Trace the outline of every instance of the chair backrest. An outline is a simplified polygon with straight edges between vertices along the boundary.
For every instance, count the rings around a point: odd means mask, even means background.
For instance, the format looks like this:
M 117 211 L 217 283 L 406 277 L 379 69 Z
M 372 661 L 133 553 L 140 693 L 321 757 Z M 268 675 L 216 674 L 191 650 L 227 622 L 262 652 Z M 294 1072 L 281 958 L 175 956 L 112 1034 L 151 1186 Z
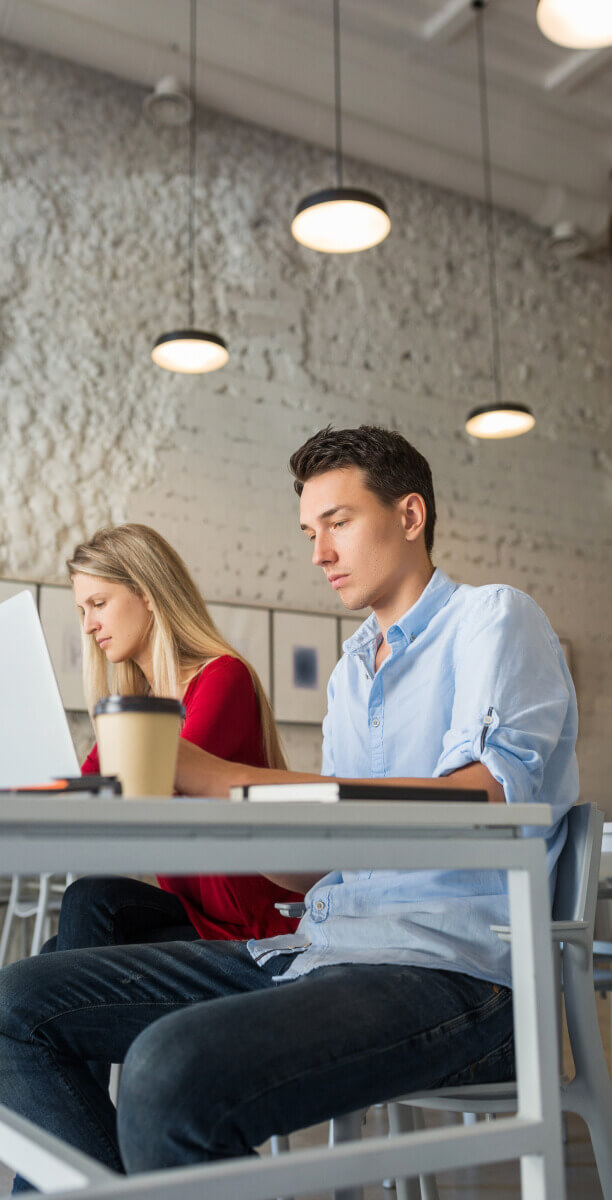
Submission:
M 553 921 L 584 921 L 592 926 L 594 921 L 599 875 L 599 870 L 604 817 L 594 804 L 576 804 L 567 815 L 568 828 L 566 842 L 557 863 L 557 874 L 553 908 Z

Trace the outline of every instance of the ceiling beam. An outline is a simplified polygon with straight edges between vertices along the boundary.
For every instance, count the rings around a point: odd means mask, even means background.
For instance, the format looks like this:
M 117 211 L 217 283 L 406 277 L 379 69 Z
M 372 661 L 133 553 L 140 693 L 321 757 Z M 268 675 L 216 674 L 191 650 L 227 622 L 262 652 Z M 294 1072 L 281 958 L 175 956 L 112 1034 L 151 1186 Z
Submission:
M 420 31 L 423 39 L 431 43 L 448 44 L 454 40 L 473 22 L 474 16 L 470 0 L 448 0 L 437 13 L 423 24 Z
M 607 62 L 612 61 L 612 47 L 607 47 L 599 49 L 589 49 L 576 52 L 563 59 L 559 65 L 549 71 L 544 77 L 543 84 L 544 90 L 560 95 L 569 93 L 581 85 L 603 68 Z

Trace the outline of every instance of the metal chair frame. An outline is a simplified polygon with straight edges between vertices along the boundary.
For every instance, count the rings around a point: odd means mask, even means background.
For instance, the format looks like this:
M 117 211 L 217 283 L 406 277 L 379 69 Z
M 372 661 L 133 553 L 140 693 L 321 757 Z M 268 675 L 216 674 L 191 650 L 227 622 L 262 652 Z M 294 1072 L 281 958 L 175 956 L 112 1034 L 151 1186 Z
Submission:
M 33 956 L 39 953 L 43 943 L 50 934 L 50 918 L 60 910 L 63 893 L 67 885 L 71 882 L 73 876 L 58 877 L 48 872 L 35 877 L 12 876 L 7 898 L 0 901 L 6 903 L 6 911 L 0 937 L 0 968 L 6 964 L 9 947 L 16 921 L 22 921 L 22 957 Z M 28 950 L 26 936 L 26 922 L 34 917 L 32 936 Z
M 563 995 L 570 1043 L 575 1069 L 573 1079 L 561 1076 L 560 1083 L 562 1110 L 578 1113 L 588 1125 L 604 1200 L 612 1200 L 612 1086 L 605 1062 L 596 1008 L 593 972 L 593 931 L 598 888 L 603 815 L 591 803 L 575 806 L 568 815 L 567 840 L 558 863 L 551 935 L 560 957 Z M 446 1089 L 398 1098 L 389 1105 L 389 1122 L 393 1132 L 406 1132 L 422 1123 L 422 1110 L 427 1108 L 462 1113 L 504 1114 L 516 1111 L 516 1092 L 513 1084 L 502 1083 Z M 438 1200 L 435 1179 L 430 1176 L 415 1180 L 396 1180 L 397 1200 Z M 493 927 L 503 941 L 511 940 L 508 927 Z
M 591 803 L 574 806 L 568 816 L 567 840 L 558 862 L 551 934 L 556 951 L 559 986 L 559 1017 L 562 991 L 564 996 L 570 1042 L 575 1066 L 575 1076 L 571 1079 L 560 1076 L 562 1110 L 579 1113 L 588 1125 L 605 1200 L 612 1200 L 612 1087 L 605 1063 L 595 1003 L 595 985 L 593 971 L 593 935 L 604 816 Z M 517 1098 L 514 1084 L 501 1083 L 435 1091 L 398 1098 L 387 1104 L 390 1136 L 424 1128 L 423 1108 L 439 1109 L 468 1115 L 482 1113 L 491 1120 L 495 1114 L 516 1111 Z M 396 1180 L 397 1200 L 439 1200 L 435 1176 L 423 1176 Z M 337 1143 L 359 1139 L 364 1112 L 358 1111 L 330 1122 L 330 1141 Z M 335 1193 L 335 1200 L 362 1200 L 363 1189 L 356 1188 Z M 278 905 L 285 916 L 298 916 L 297 905 Z M 509 927 L 492 927 L 502 941 L 510 941 Z M 288 1149 L 288 1139 L 274 1139 L 273 1153 Z M 612 988 L 612 970 L 600 976 Z

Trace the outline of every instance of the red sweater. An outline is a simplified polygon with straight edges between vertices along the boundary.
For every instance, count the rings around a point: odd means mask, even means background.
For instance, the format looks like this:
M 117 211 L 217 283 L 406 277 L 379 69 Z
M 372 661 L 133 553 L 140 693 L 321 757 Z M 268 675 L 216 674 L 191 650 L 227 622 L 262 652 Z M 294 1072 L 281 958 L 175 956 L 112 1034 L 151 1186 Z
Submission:
M 266 766 L 257 701 L 249 672 L 243 664 L 226 654 L 207 665 L 190 683 L 183 699 L 186 715 L 181 734 L 186 740 L 223 759 L 255 766 Z M 261 938 L 293 931 L 295 923 L 281 916 L 274 907 L 275 901 L 302 900 L 302 896 L 288 891 L 260 875 L 158 877 L 159 886 L 180 898 L 191 923 L 204 940 L 244 940 L 250 937 Z M 99 761 L 95 744 L 82 766 L 82 774 L 99 774 Z

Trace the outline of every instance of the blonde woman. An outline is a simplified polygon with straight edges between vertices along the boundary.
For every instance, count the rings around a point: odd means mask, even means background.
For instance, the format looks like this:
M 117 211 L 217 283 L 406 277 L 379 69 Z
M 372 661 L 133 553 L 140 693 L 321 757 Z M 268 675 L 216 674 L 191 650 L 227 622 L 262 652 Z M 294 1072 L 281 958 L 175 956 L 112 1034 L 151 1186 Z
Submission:
M 98 531 L 89 541 L 77 546 L 67 566 L 82 621 L 85 689 L 90 712 L 99 698 L 111 692 L 179 697 L 187 710 L 181 737 L 222 758 L 255 766 L 286 767 L 270 706 L 256 672 L 222 637 L 209 615 L 203 599 L 180 556 L 156 531 L 142 524 L 128 524 Z M 274 907 L 276 900 L 303 899 L 261 876 L 157 877 L 161 889 L 133 879 L 96 877 L 79 879 L 65 892 L 57 936 L 45 950 L 190 939 L 233 940 L 265 937 L 293 929 Z M 100 772 L 96 745 L 81 767 L 84 774 Z

